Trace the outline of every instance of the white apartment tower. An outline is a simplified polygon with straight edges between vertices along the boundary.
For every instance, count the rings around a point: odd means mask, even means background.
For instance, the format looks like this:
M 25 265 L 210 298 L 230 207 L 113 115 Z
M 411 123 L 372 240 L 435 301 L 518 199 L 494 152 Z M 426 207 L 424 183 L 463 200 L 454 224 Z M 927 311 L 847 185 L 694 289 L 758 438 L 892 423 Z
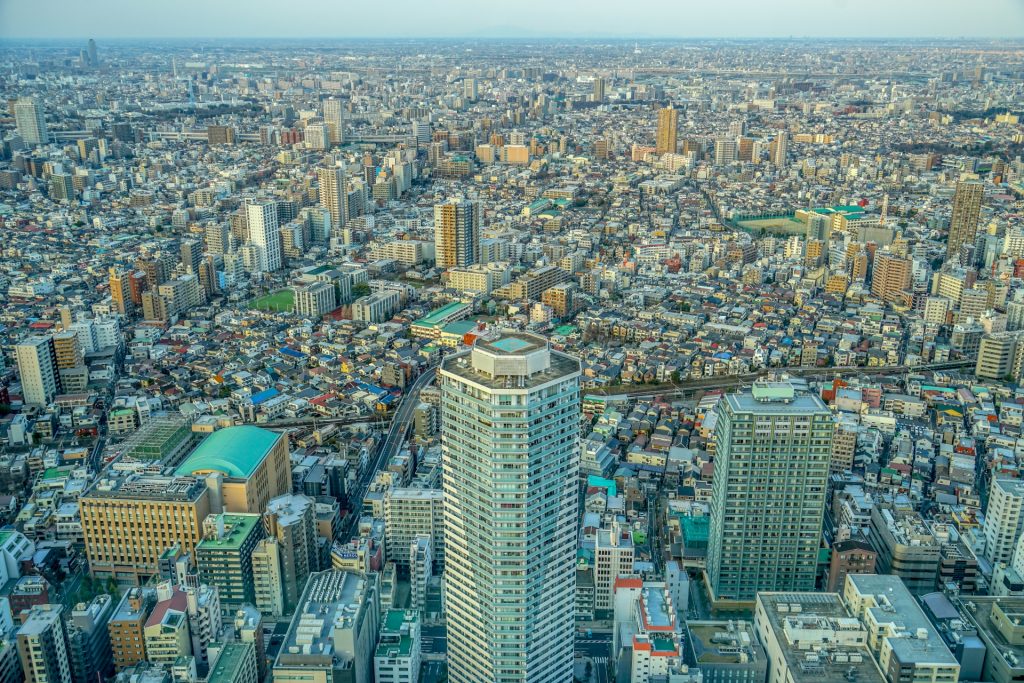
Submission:
M 25 404 L 46 406 L 60 390 L 60 380 L 57 367 L 55 346 L 52 337 L 36 335 L 25 339 L 15 347 L 15 351 L 22 385 L 22 395 Z
M 472 350 L 447 357 L 441 367 L 442 418 L 446 564 L 445 600 L 448 631 L 448 663 L 452 683 L 562 683 L 572 680 L 575 595 L 575 561 L 578 520 L 577 486 L 579 465 L 580 361 L 551 349 L 544 337 L 506 330 L 478 340 Z
M 332 229 L 339 229 L 347 223 L 347 198 L 345 177 L 342 169 L 335 167 L 317 169 L 317 176 L 319 187 L 319 204 L 330 213 Z
M 257 258 L 256 269 L 260 272 L 274 272 L 282 267 L 282 254 L 280 228 L 278 220 L 276 203 L 268 200 L 250 202 L 246 208 L 250 242 L 257 247 Z

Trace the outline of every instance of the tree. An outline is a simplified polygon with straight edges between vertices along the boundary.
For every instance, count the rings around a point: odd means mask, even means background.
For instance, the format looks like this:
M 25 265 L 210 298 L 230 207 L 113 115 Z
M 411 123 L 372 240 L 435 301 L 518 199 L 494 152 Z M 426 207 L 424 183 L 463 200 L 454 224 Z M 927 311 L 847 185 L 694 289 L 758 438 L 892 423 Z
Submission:
M 592 670 L 593 666 L 591 661 L 587 659 L 585 667 L 585 680 L 589 681 L 592 676 Z
M 357 283 L 352 288 L 352 293 L 354 297 L 360 297 L 368 295 L 370 292 L 370 286 L 366 283 Z

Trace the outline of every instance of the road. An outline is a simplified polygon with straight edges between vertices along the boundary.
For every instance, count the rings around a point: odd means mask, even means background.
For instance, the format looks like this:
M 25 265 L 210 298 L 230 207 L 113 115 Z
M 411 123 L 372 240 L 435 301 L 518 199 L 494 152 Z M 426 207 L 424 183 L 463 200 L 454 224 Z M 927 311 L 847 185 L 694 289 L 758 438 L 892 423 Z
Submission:
M 436 365 L 425 370 L 406 391 L 393 415 L 389 429 L 377 452 L 374 460 L 361 476 L 354 490 L 350 492 L 349 498 L 353 505 L 353 512 L 348 527 L 342 535 L 345 539 L 349 539 L 358 522 L 359 515 L 356 511 L 361 510 L 363 498 L 369 485 L 381 467 L 393 457 L 404 442 L 405 437 L 412 422 L 412 414 L 417 404 L 420 391 L 434 381 L 437 369 Z

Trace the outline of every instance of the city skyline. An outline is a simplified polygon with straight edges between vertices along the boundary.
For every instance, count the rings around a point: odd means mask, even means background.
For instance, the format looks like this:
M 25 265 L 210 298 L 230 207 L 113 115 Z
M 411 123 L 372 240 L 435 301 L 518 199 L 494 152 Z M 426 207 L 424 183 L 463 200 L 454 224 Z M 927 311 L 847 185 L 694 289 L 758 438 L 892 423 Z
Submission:
M 61 13 L 41 14 L 30 3 L 6 3 L 0 6 L 0 39 L 47 38 L 233 38 L 536 38 L 644 39 L 755 38 L 1013 38 L 1016 34 L 1008 27 L 1024 25 L 1024 4 L 1011 0 L 989 0 L 985 12 L 978 12 L 975 5 L 954 0 L 910 0 L 898 3 L 870 0 L 855 3 L 842 0 L 814 4 L 812 14 L 805 0 L 783 0 L 771 3 L 742 0 L 697 7 L 655 0 L 630 3 L 631 13 L 623 17 L 612 2 L 588 3 L 581 0 L 569 0 L 553 4 L 532 0 L 515 3 L 491 3 L 485 18 L 469 0 L 448 0 L 426 6 L 402 0 L 389 6 L 388 12 L 315 0 L 303 9 L 320 13 L 320 22 L 282 23 L 276 13 L 277 3 L 271 1 L 207 3 L 191 0 L 175 3 L 179 11 L 171 15 L 154 11 L 147 5 L 119 0 L 102 0 L 86 5 L 68 5 Z M 197 25 L 194 12 L 202 12 L 205 21 Z M 541 26 L 533 18 L 543 16 Z

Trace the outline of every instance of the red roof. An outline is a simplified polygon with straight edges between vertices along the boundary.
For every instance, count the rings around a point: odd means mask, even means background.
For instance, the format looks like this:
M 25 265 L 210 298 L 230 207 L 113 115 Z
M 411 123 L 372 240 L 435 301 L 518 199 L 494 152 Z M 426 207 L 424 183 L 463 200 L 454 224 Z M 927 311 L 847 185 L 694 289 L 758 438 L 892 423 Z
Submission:
M 146 627 L 153 626 L 159 624 L 163 621 L 164 616 L 169 609 L 183 613 L 187 611 L 187 597 L 185 592 L 176 588 L 169 599 L 159 602 L 155 606 L 146 623 Z

